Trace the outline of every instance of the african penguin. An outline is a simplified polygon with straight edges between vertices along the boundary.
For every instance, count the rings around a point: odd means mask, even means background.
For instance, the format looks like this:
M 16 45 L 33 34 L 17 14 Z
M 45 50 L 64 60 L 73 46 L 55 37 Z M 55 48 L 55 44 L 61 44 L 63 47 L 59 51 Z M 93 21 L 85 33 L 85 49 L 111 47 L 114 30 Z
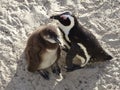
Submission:
M 68 12 L 64 12 L 64 13 L 51 16 L 50 18 L 52 19 L 56 19 L 58 22 L 58 27 L 59 27 L 61 32 L 63 33 L 63 37 L 67 43 L 70 47 L 70 49 L 69 49 L 67 54 L 66 59 L 67 70 L 70 71 L 77 69 L 81 68 L 79 67 L 84 67 L 88 62 L 92 60 L 101 61 L 101 60 L 104 61 L 112 59 L 112 56 L 106 53 L 99 43 L 95 36 L 88 30 L 86 29 L 81 25 L 79 23 L 76 17 L 72 13 Z M 76 56 L 81 59 L 81 66 L 75 65 L 71 62 L 74 60 L 72 59 Z
M 51 67 L 52 71 L 58 75 L 60 74 L 60 69 L 58 65 L 58 60 L 60 57 L 60 53 L 61 51 L 59 43 L 60 43 L 58 34 L 57 29 L 54 25 L 45 25 L 47 26 L 42 26 L 36 30 L 36 31 L 32 33 L 28 40 L 25 50 L 25 53 L 28 64 L 28 68 L 27 66 L 28 71 L 32 72 L 39 71 L 39 72 L 43 78 L 47 79 L 48 81 L 49 77 L 49 73 L 46 69 Z

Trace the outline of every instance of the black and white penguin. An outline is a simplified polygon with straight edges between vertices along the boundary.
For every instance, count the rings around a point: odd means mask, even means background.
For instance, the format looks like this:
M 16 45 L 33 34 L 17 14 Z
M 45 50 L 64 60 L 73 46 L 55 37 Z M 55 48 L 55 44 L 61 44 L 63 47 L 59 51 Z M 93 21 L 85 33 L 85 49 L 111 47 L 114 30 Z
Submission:
M 72 13 L 68 12 L 64 12 L 64 13 L 56 15 L 51 16 L 50 18 L 52 19 L 56 19 L 58 22 L 58 27 L 59 27 L 61 32 L 63 33 L 63 37 L 67 44 L 66 46 L 70 45 L 70 49 L 69 49 L 67 54 L 66 59 L 67 70 L 70 71 L 77 69 L 81 68 L 79 67 L 84 67 L 88 62 L 92 60 L 95 61 L 104 61 L 112 59 L 112 56 L 106 53 L 99 43 L 95 36 L 88 30 L 84 28 L 84 27 L 80 25 L 77 19 Z M 72 63 L 75 56 L 76 56 L 81 59 L 81 66 L 75 65 Z
M 58 76 L 60 73 L 60 69 L 58 64 L 58 60 L 60 57 L 60 53 L 61 51 L 59 43 L 59 38 L 58 34 L 57 29 L 55 26 L 51 25 L 46 25 L 48 26 L 41 26 L 39 29 L 32 33 L 28 40 L 25 50 L 25 53 L 28 64 L 28 71 L 32 72 L 39 71 L 39 72 L 45 79 L 49 79 L 49 71 L 48 73 L 47 68 L 52 68 L 53 73 L 56 73 Z

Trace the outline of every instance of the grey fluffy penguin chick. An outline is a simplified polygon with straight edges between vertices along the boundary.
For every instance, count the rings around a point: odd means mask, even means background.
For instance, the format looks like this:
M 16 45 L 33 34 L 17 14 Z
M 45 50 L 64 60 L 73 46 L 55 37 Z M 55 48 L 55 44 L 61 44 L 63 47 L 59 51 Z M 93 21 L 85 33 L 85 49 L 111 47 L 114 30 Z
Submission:
M 55 26 L 51 25 L 45 25 L 40 27 L 32 33 L 28 39 L 27 44 L 25 50 L 26 59 L 28 64 L 28 68 L 27 66 L 28 71 L 33 72 L 38 71 L 41 75 L 44 78 L 48 80 L 49 80 L 49 71 L 48 73 L 47 68 L 51 68 L 53 73 L 56 73 L 58 76 L 60 73 L 60 68 L 58 64 L 58 61 L 60 57 L 60 51 L 61 53 L 59 38 L 58 34 L 57 29 Z
M 101 46 L 96 38 L 90 31 L 86 29 L 81 25 L 80 24 L 77 19 L 72 13 L 68 12 L 64 12 L 64 13 L 51 16 L 51 17 L 49 18 L 54 19 L 58 21 L 58 26 L 63 35 L 63 37 L 67 44 L 66 47 L 70 46 L 69 50 L 67 49 L 68 53 L 67 51 L 66 61 L 67 69 L 68 71 L 72 71 L 77 69 L 81 69 L 80 68 L 85 66 L 89 61 L 102 61 L 111 60 L 112 58 L 112 56 L 107 53 Z M 79 65 L 77 65 L 73 64 L 73 58 L 77 56 L 79 59 L 80 57 L 81 62 L 81 66 Z

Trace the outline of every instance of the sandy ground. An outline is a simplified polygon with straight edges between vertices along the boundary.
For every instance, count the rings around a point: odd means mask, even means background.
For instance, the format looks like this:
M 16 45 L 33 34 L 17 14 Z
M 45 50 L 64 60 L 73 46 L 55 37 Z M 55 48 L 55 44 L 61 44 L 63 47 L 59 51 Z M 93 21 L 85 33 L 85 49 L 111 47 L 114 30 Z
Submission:
M 120 0 L 0 0 L 0 90 L 120 90 L 120 17 Z M 58 13 L 64 11 L 68 11 L 68 10 L 73 12 L 77 17 L 80 23 L 89 30 L 94 33 L 101 44 L 105 49 L 110 51 L 113 55 L 114 59 L 109 62 L 91 64 L 82 69 L 67 73 L 63 70 L 63 74 L 64 78 L 61 82 L 58 82 L 55 75 L 51 74 L 50 79 L 49 81 L 45 80 L 37 73 L 31 73 L 26 70 L 26 66 L 25 57 L 23 52 L 26 44 L 27 39 L 30 33 L 38 27 L 46 22 L 47 22 L 49 16 L 55 13 Z M 62 54 L 61 61 L 64 62 L 64 54 Z

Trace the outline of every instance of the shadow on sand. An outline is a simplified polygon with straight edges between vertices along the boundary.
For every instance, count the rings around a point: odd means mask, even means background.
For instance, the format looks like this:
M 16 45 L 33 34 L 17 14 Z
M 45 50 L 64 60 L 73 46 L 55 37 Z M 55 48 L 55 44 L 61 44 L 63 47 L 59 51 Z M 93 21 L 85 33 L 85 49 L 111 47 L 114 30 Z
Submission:
M 32 73 L 28 72 L 26 68 L 26 64 L 24 52 L 23 52 L 20 57 L 17 64 L 18 64 L 17 67 L 16 72 L 9 83 L 5 89 L 6 90 L 92 90 L 97 86 L 96 81 L 97 83 L 100 77 L 99 78 L 99 74 L 104 70 L 103 64 L 102 64 L 101 68 L 93 65 L 89 67 L 89 66 L 85 68 L 71 72 L 65 72 L 63 69 L 63 75 L 64 79 L 61 81 L 60 82 L 56 81 L 56 76 L 52 74 L 51 73 L 50 80 L 46 80 L 41 77 L 38 73 Z M 60 59 L 63 60 L 63 58 Z M 102 74 L 104 73 L 103 71 Z

